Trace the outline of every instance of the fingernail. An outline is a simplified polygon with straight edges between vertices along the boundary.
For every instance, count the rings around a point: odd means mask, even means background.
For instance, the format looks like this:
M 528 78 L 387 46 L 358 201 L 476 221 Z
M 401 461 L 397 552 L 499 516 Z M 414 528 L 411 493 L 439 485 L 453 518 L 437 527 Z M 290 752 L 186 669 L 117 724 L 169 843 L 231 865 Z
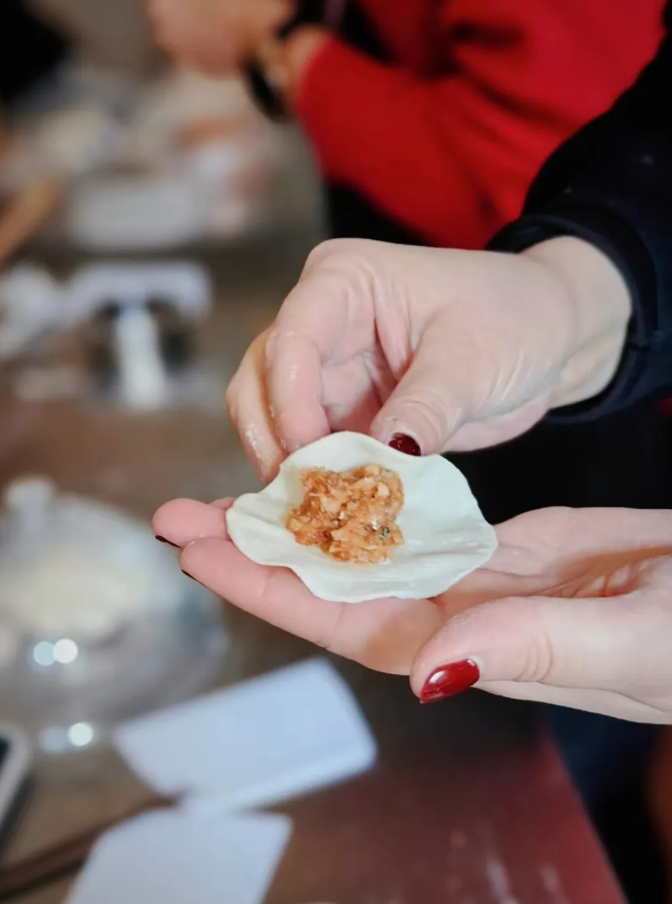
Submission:
M 430 674 L 423 687 L 419 698 L 421 703 L 437 702 L 444 699 L 461 693 L 472 687 L 480 679 L 480 672 L 478 666 L 473 660 L 468 659 L 440 667 Z
M 163 537 L 158 535 L 154 537 L 157 541 L 171 546 L 177 548 L 175 544 Z
M 405 454 L 418 457 L 421 456 L 421 450 L 417 441 L 408 435 L 398 433 L 393 436 L 389 443 L 390 447 Z

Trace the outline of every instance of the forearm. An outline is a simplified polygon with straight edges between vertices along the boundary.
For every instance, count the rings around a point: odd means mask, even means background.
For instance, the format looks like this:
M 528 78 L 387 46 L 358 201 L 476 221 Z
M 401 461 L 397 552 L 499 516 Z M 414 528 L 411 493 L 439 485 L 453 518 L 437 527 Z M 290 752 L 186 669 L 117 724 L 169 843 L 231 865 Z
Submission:
M 501 233 L 492 244 L 495 249 L 521 252 L 552 237 L 571 236 L 587 241 L 609 258 L 629 290 L 632 310 L 620 359 L 607 386 L 602 386 L 605 371 L 596 366 L 594 376 L 596 391 L 591 399 L 580 393 L 574 401 L 583 403 L 553 415 L 558 418 L 577 420 L 595 418 L 668 390 L 672 385 L 672 152 L 672 43 L 668 36 L 655 61 L 612 110 L 582 130 L 549 160 L 531 189 L 524 216 Z M 619 295 L 618 291 L 603 291 L 603 304 L 611 306 Z M 668 28 L 672 13 L 672 6 L 668 11 Z

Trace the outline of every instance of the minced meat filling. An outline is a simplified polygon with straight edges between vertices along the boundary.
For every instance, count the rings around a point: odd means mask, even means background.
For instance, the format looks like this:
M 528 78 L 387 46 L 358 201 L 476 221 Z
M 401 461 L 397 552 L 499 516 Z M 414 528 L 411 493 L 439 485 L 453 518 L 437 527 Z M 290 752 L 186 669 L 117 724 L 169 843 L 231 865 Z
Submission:
M 300 474 L 305 494 L 303 502 L 288 514 L 286 525 L 300 545 L 316 546 L 336 560 L 366 564 L 388 562 L 391 549 L 403 544 L 403 536 L 395 522 L 404 504 L 403 486 L 397 474 L 378 465 L 369 464 L 340 473 L 319 469 L 306 470 Z

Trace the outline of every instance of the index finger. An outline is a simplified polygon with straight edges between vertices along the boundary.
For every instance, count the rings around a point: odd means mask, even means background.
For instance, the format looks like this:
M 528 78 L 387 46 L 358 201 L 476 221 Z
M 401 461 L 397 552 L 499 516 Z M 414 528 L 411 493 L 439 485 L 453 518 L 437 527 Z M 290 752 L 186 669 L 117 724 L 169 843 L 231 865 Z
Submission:
M 341 337 L 346 322 L 345 305 L 346 299 L 318 274 L 303 277 L 287 298 L 270 333 L 266 347 L 266 387 L 276 434 L 289 453 L 331 433 L 324 401 L 323 370 L 330 361 Z
M 264 332 L 254 340 L 244 357 L 226 392 L 226 402 L 230 419 L 237 430 L 247 456 L 254 466 L 262 481 L 267 482 L 274 477 L 285 456 L 283 448 L 275 434 L 272 412 L 267 393 L 264 366 L 268 333 Z

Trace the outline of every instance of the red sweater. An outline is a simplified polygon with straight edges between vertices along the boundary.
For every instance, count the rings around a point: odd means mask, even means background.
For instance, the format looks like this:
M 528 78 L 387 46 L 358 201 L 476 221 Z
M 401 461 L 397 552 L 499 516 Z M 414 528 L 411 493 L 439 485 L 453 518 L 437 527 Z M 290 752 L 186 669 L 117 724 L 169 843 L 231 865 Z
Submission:
M 300 90 L 297 112 L 315 148 L 326 180 L 357 191 L 380 210 L 436 245 L 481 248 L 496 230 L 519 213 L 529 183 L 555 147 L 588 120 L 608 108 L 654 54 L 662 34 L 661 0 L 358 0 L 395 64 L 383 64 L 334 38 L 309 67 Z

